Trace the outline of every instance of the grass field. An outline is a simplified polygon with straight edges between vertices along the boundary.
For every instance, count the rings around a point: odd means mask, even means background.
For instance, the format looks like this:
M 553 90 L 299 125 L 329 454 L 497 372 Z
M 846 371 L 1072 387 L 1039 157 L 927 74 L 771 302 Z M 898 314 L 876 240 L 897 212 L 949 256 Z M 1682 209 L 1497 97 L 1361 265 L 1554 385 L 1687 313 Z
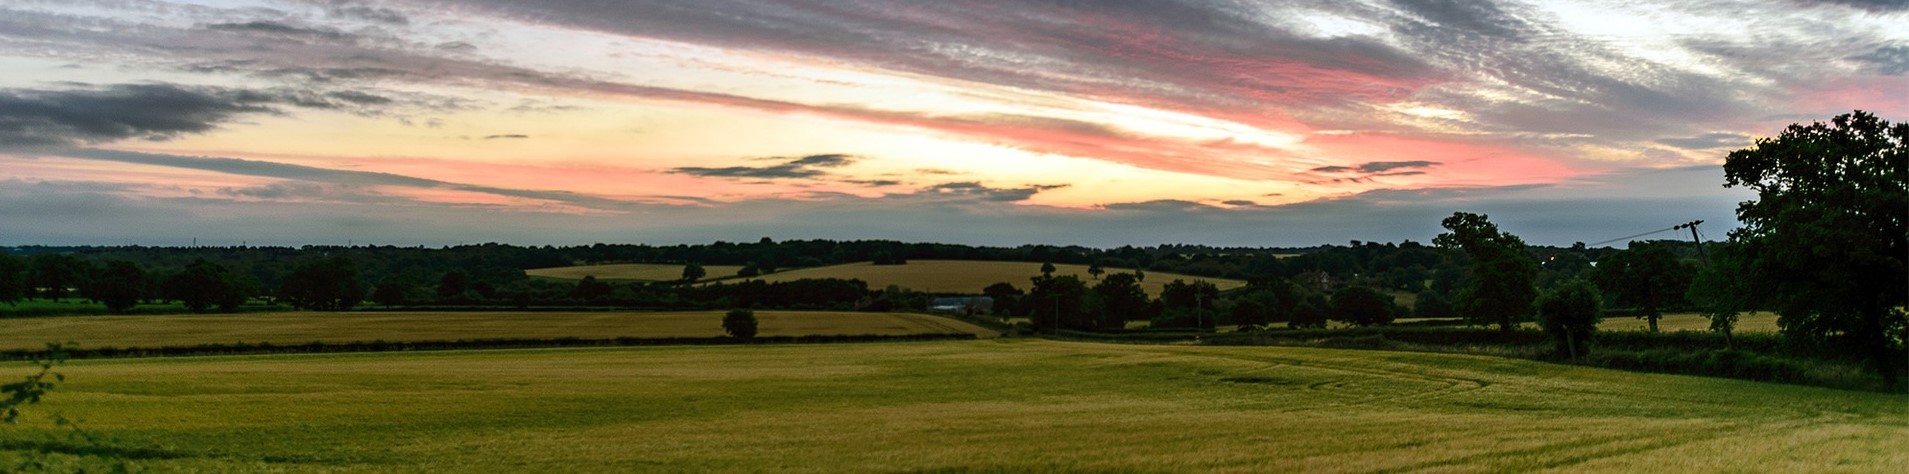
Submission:
M 533 269 L 524 271 L 529 276 L 561 279 L 580 280 L 588 276 L 593 276 L 600 280 L 654 281 L 671 281 L 680 279 L 685 265 L 677 264 L 607 264 Z M 709 265 L 704 267 L 706 274 L 705 279 L 713 279 L 733 276 L 744 267 L 737 266 Z
M 914 290 L 941 293 L 978 293 L 986 286 L 999 282 L 1006 282 L 1024 290 L 1031 286 L 1029 278 L 1040 275 L 1041 263 L 947 260 L 912 260 L 904 265 L 874 265 L 870 263 L 857 263 L 779 272 L 761 277 L 765 281 L 789 281 L 807 278 L 856 278 L 867 282 L 871 288 L 884 288 L 891 284 Z M 1141 286 L 1151 295 L 1157 295 L 1165 284 L 1176 279 L 1189 281 L 1206 280 L 1222 290 L 1243 287 L 1244 281 L 1191 276 L 1169 273 L 1148 272 Z M 1076 275 L 1090 286 L 1098 282 L 1087 272 L 1087 265 L 1055 264 L 1055 275 Z M 1127 272 L 1131 270 L 1108 268 L 1108 274 Z
M 1659 322 L 1659 329 L 1664 332 L 1689 331 L 1708 332 L 1710 321 L 1698 313 L 1673 313 L 1664 315 Z M 1757 312 L 1740 315 L 1735 331 L 1745 333 L 1778 333 L 1777 314 L 1768 312 Z M 1619 330 L 1628 330 L 1643 331 L 1648 330 L 1648 322 L 1640 318 L 1628 316 L 1607 316 L 1598 326 L 1600 330 L 1610 331 Z
M 311 342 L 404 341 L 440 341 L 508 338 L 547 339 L 568 337 L 600 339 L 620 337 L 646 338 L 723 336 L 720 311 L 692 312 L 465 312 L 265 313 L 230 315 L 101 316 L 0 319 L 0 349 L 36 349 L 51 341 L 78 341 L 85 347 L 186 347 L 204 344 L 262 343 L 299 344 Z M 919 314 L 840 312 L 758 311 L 760 336 L 940 334 L 962 332 L 992 337 L 995 332 L 953 319 Z
M 1300 348 L 1119 345 L 1026 340 L 919 343 L 562 349 L 178 358 L 76 361 L 65 368 L 69 382 L 0 435 L 0 462 L 31 447 L 52 449 L 54 464 L 86 461 L 65 444 L 43 444 L 53 412 L 85 418 L 87 428 L 142 449 L 121 451 L 152 472 L 700 472 L 1165 472 L 1415 471 L 1898 472 L 1909 463 L 1909 406 L 1902 396 L 1692 377 L 1631 373 L 1477 356 Z

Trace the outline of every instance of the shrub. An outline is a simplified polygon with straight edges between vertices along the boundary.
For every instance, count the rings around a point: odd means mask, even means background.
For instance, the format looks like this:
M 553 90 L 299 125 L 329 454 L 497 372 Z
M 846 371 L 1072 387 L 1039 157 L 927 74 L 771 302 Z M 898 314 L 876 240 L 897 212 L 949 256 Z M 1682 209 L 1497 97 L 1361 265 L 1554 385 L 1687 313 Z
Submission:
M 758 321 L 752 310 L 744 309 L 735 309 L 727 312 L 722 322 L 725 331 L 729 336 L 740 339 L 750 339 L 756 337 L 758 326 Z

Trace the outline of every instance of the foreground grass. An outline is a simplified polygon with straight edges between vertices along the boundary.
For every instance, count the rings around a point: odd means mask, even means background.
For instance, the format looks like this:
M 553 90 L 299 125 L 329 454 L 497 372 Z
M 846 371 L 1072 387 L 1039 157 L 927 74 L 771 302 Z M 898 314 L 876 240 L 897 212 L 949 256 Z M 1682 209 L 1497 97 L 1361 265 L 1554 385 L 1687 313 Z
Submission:
M 0 349 L 39 349 L 47 341 L 79 341 L 89 348 L 114 347 L 187 347 L 208 344 L 264 343 L 283 344 L 362 342 L 367 341 L 438 341 L 500 339 L 722 337 L 721 311 L 675 312 L 381 312 L 347 313 L 296 312 L 226 315 L 122 316 L 58 317 L 0 320 Z M 970 333 L 991 337 L 995 332 L 957 320 L 920 314 L 805 311 L 758 311 L 759 336 L 864 335 L 900 335 Z
M 942 293 L 978 293 L 987 286 L 999 282 L 1006 282 L 1024 290 L 1030 286 L 1029 278 L 1040 275 L 1041 263 L 955 260 L 912 260 L 904 265 L 874 265 L 870 263 L 858 263 L 784 271 L 756 278 L 771 282 L 826 278 L 860 279 L 877 289 L 893 285 L 919 291 Z M 1177 279 L 1188 281 L 1209 281 L 1222 291 L 1245 286 L 1245 281 L 1148 271 L 1141 285 L 1148 294 L 1157 296 L 1164 285 Z M 1055 264 L 1055 276 L 1075 275 L 1090 286 L 1098 282 L 1087 271 L 1087 265 Z M 1107 274 L 1131 272 L 1127 269 L 1106 268 Z
M 1897 396 L 1701 378 L 1629 373 L 1478 356 L 1279 347 L 1142 346 L 1019 340 L 926 343 L 583 349 L 228 357 L 79 361 L 66 368 L 70 379 L 22 426 L 0 431 L 1 458 L 30 446 L 52 448 L 56 461 L 84 463 L 98 458 L 69 454 L 69 444 L 31 444 L 50 431 L 46 412 L 83 416 L 91 429 L 149 449 L 115 451 L 156 472 L 189 471 L 379 472 L 874 471 L 1452 471 L 1459 472 L 1544 470 L 1857 472 L 1894 471 L 1909 465 L 1909 404 Z

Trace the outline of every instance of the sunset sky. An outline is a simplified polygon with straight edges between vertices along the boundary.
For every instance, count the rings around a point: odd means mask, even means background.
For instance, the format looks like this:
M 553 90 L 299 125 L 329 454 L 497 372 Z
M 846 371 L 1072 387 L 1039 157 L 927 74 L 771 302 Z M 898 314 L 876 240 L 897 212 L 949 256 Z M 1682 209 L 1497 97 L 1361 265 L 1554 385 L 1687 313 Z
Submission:
M 905 1 L 555 0 L 7 0 L 0 13 L 0 244 L 399 244 L 753 241 L 758 238 L 889 239 L 999 245 L 1043 243 L 1103 246 L 1172 243 L 1279 246 L 1431 238 L 1453 211 L 1480 212 L 1535 244 L 1594 242 L 1701 219 L 1713 239 L 1735 226 L 1733 207 L 1752 195 L 1722 186 L 1722 157 L 1784 127 L 1862 108 L 1895 122 L 1909 119 L 1909 10 L 1903 1 L 1477 1 L 1307 2 L 1192 0 Z

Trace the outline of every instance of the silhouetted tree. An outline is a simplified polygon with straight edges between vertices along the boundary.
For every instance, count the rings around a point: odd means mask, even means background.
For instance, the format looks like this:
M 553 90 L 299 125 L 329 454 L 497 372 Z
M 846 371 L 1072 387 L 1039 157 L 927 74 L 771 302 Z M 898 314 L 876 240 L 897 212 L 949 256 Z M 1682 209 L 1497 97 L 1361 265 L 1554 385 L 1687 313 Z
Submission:
M 602 299 L 609 295 L 613 289 L 611 285 L 598 280 L 593 276 L 585 276 L 581 281 L 580 279 L 571 292 L 571 296 L 576 299 L 584 301 L 597 301 Z
M 281 295 L 285 301 L 296 307 L 322 311 L 346 311 L 357 305 L 362 299 L 365 293 L 363 286 L 357 279 L 357 266 L 351 259 L 339 255 L 303 264 L 286 276 L 280 290 Z
M 454 270 L 442 274 L 436 291 L 440 300 L 453 301 L 462 299 L 469 288 L 468 282 L 469 278 L 463 271 Z
M 1589 342 L 1595 333 L 1597 324 L 1601 321 L 1600 298 L 1596 288 L 1589 282 L 1579 279 L 1573 279 L 1545 293 L 1536 301 L 1539 323 L 1545 332 L 1554 339 L 1559 351 L 1574 359 L 1589 354 Z
M 235 281 L 235 277 L 223 266 L 198 258 L 181 271 L 170 276 L 162 285 L 162 293 L 166 298 L 179 300 L 191 311 L 200 313 L 205 312 L 216 306 L 228 311 L 235 310 L 244 300 L 247 295 L 240 292 L 241 288 Z
M 995 315 L 1006 315 L 1014 313 L 1014 308 L 1019 308 L 1021 297 L 1025 292 L 1006 282 L 997 282 L 982 289 L 982 294 L 992 299 L 993 303 L 992 310 Z
M 71 255 L 61 254 L 46 254 L 32 257 L 28 279 L 28 286 L 38 289 L 40 298 L 57 300 L 65 298 L 70 289 L 82 286 L 84 277 L 90 272 L 90 265 Z
M 1094 263 L 1089 266 L 1087 271 L 1093 279 L 1097 280 L 1106 272 L 1099 263 Z
M 135 306 L 143 293 L 146 283 L 145 272 L 137 265 L 127 261 L 115 260 L 107 263 L 91 280 L 86 297 L 103 302 L 109 312 L 123 313 Z
M 722 321 L 722 325 L 726 334 L 734 338 L 747 340 L 755 337 L 758 332 L 758 321 L 753 311 L 746 309 L 735 309 L 727 312 Z
M 1536 296 L 1534 281 L 1538 269 L 1526 253 L 1524 241 L 1516 236 L 1499 230 L 1485 215 L 1457 212 L 1440 223 L 1450 232 L 1440 234 L 1434 241 L 1439 247 L 1461 249 L 1470 260 L 1471 282 L 1459 293 L 1458 304 L 1460 311 L 1477 324 L 1498 324 L 1501 331 L 1509 332 L 1519 323 L 1526 320 Z
M 683 281 L 688 282 L 693 282 L 706 276 L 707 272 L 701 265 L 692 262 L 686 265 L 683 270 L 681 276 Z
M 0 252 L 0 302 L 12 304 L 17 302 L 24 298 L 27 289 L 26 280 L 27 265 L 22 260 Z
M 1858 111 L 1833 118 L 1829 124 L 1791 125 L 1776 137 L 1758 139 L 1752 147 L 1729 153 L 1724 166 L 1727 187 L 1741 186 L 1757 192 L 1757 199 L 1740 203 L 1736 214 L 1744 226 L 1729 233 L 1732 244 L 1739 247 L 1749 277 L 1758 280 L 1746 288 L 1767 298 L 1779 313 L 1779 325 L 1789 337 L 1844 349 L 1867 358 L 1888 383 L 1896 383 L 1899 354 L 1896 335 L 1904 335 L 1905 279 L 1909 273 L 1909 177 L 1909 123 L 1890 124 L 1869 113 Z
M 1122 328 L 1127 321 L 1144 320 L 1149 298 L 1132 274 L 1118 273 L 1103 279 L 1092 288 L 1099 299 L 1102 313 L 1100 324 L 1101 328 Z
M 1293 328 L 1325 328 L 1328 321 L 1327 309 L 1330 305 L 1323 295 L 1314 294 L 1296 304 L 1292 311 L 1289 326 Z
M 1349 286 L 1338 291 L 1333 294 L 1328 312 L 1329 319 L 1357 326 L 1389 325 L 1394 319 L 1394 302 L 1392 296 L 1366 286 Z
M 1638 308 L 1641 312 L 1640 317 L 1646 319 L 1651 332 L 1658 332 L 1663 308 L 1683 301 L 1683 296 L 1689 289 L 1695 270 L 1678 259 L 1665 245 L 1645 242 L 1633 242 L 1627 250 L 1608 255 L 1600 259 L 1594 273 L 1596 284 L 1603 292 L 1612 296 L 1616 304 Z
M 1037 329 L 1067 329 L 1088 330 L 1096 328 L 1096 321 L 1086 313 L 1086 303 L 1088 292 L 1086 285 L 1075 276 L 1069 275 L 1057 277 L 1045 275 L 1031 278 L 1032 287 L 1025 298 L 1031 308 L 1031 320 Z
M 1056 267 L 1050 262 L 1043 262 L 1042 266 L 1040 267 L 1040 271 L 1043 276 L 1050 276 L 1056 271 Z
M 1440 294 L 1428 289 L 1417 294 L 1413 315 L 1419 318 L 1450 318 L 1455 316 L 1455 311 L 1451 302 Z
M 1700 309 L 1702 315 L 1710 321 L 1710 328 L 1723 336 L 1727 347 L 1735 349 L 1734 330 L 1740 314 L 1757 308 L 1764 300 L 1762 293 L 1755 290 L 1759 278 L 1752 276 L 1744 257 L 1736 245 L 1712 246 L 1709 261 L 1697 272 L 1685 296 Z

